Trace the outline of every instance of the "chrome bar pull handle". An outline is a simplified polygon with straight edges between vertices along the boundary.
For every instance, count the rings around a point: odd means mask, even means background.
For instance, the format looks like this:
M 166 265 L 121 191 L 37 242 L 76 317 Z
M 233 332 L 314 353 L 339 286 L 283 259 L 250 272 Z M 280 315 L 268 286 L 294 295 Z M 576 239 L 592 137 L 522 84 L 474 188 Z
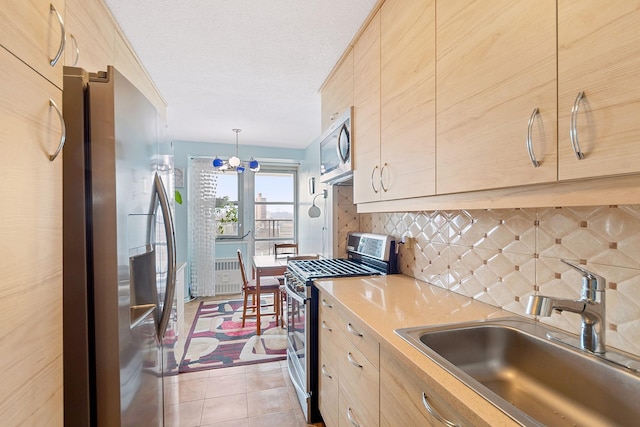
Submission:
M 71 35 L 69 36 L 72 41 L 75 48 L 73 50 L 75 54 L 75 57 L 72 63 L 72 66 L 76 66 L 79 60 L 80 53 L 79 46 L 78 42 L 73 34 L 69 34 Z
M 377 189 L 376 190 L 374 176 L 377 169 L 379 169 L 379 166 L 377 165 L 372 169 L 371 180 L 371 185 L 374 192 L 375 193 L 377 194 L 379 192 L 379 188 Z
M 386 162 L 382 167 L 380 173 L 380 185 L 381 187 L 384 192 L 387 192 L 389 188 L 384 186 L 384 179 L 383 174 L 388 165 Z
M 50 59 L 50 64 L 52 67 L 56 65 L 60 58 L 64 50 L 66 41 L 65 27 L 61 16 L 52 4 L 50 4 L 50 11 L 54 12 L 58 20 L 60 27 L 61 33 L 61 37 L 60 41 L 59 48 L 54 58 Z
M 359 337 L 363 337 L 363 334 L 359 332 L 353 327 L 351 323 L 348 323 L 347 326 L 348 331 L 352 334 Z
M 347 417 L 350 423 L 355 427 L 360 427 L 360 426 L 355 420 L 353 417 L 351 408 L 349 407 L 347 410 Z
M 353 357 L 350 351 L 347 354 L 347 358 L 350 363 L 354 366 L 358 368 L 363 368 L 363 365 L 359 364 Z
M 54 101 L 51 98 L 49 101 L 49 105 L 54 108 L 57 113 L 59 117 L 61 128 L 61 134 L 58 146 L 56 150 L 53 154 L 49 156 L 49 160 L 53 162 L 57 157 L 63 148 L 66 140 L 66 128 L 63 116 L 61 111 Z
M 422 401 L 423 405 L 432 416 L 446 427 L 460 427 L 459 425 L 448 420 L 441 415 L 429 404 L 427 396 L 425 392 L 422 392 Z
M 322 364 L 321 369 L 322 374 L 330 379 L 334 378 L 329 374 L 326 368 L 325 364 Z
M 577 118 L 579 111 L 579 107 L 580 103 L 584 96 L 584 92 L 582 91 L 578 93 L 576 98 L 571 112 L 570 127 L 570 137 L 573 149 L 576 156 L 580 161 L 585 158 L 584 154 L 581 150 L 578 139 L 577 124 Z
M 540 166 L 539 162 L 536 158 L 533 150 L 532 137 L 532 130 L 536 115 L 539 115 L 539 110 L 536 106 L 533 111 L 529 119 L 528 124 L 526 143 L 527 148 L 528 152 L 532 165 L 536 168 Z

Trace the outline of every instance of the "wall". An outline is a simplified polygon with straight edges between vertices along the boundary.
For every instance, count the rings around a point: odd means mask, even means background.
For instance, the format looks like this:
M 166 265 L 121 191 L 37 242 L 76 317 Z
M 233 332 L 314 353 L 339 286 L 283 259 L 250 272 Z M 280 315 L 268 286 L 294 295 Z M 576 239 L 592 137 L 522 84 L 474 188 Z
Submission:
M 546 295 L 576 299 L 580 299 L 581 277 L 577 272 L 559 261 L 562 258 L 579 262 L 587 269 L 607 278 L 606 303 L 606 344 L 640 356 L 640 219 L 640 204 L 615 206 L 571 207 L 523 209 L 471 210 L 361 214 L 361 225 L 364 231 L 389 234 L 399 237 L 405 234 L 416 239 L 412 248 L 400 245 L 398 263 L 402 273 L 524 316 L 528 297 L 536 292 Z M 539 318 L 543 322 L 578 335 L 580 328 L 580 316 L 572 313 L 554 313 L 550 318 Z

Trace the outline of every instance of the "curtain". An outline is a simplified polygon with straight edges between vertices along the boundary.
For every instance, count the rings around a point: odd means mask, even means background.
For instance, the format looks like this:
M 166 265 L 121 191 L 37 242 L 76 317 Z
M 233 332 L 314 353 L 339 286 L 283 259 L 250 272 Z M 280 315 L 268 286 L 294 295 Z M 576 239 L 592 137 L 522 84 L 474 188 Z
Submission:
M 215 296 L 215 270 L 214 266 L 215 252 L 216 222 L 214 216 L 216 200 L 217 176 L 209 158 L 191 158 L 189 166 L 189 195 L 188 202 L 189 224 L 189 235 L 190 288 L 192 297 Z

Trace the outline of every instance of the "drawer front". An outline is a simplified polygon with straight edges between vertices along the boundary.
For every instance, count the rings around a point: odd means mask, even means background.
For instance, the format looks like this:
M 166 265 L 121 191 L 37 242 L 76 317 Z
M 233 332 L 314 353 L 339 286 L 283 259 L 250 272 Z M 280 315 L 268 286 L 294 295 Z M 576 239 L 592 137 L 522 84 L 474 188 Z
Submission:
M 339 426 L 338 416 L 339 388 L 339 377 L 338 368 L 336 362 L 335 351 L 332 357 L 325 354 L 326 353 L 321 351 L 318 378 L 319 389 L 318 392 L 318 398 L 319 406 L 324 422 L 327 427 Z
M 363 354 L 370 363 L 377 369 L 379 368 L 379 342 L 368 329 L 363 326 L 360 322 L 354 319 L 349 314 L 343 314 L 339 327 L 348 341 Z
M 377 426 L 379 423 L 379 372 L 358 349 L 357 350 L 344 336 L 340 342 L 339 365 L 340 388 L 349 398 L 349 402 L 352 412 L 356 414 L 360 425 L 365 426 Z M 341 418 L 347 415 L 345 410 L 341 409 Z M 341 405 L 343 400 L 341 396 Z
M 341 380 L 339 390 L 339 427 L 377 427 L 379 424 L 379 420 L 378 413 L 376 412 L 375 417 L 371 417 L 372 408 L 364 404 L 357 400 L 357 396 L 351 391 L 344 387 Z M 379 407 L 378 402 L 375 402 L 375 410 L 377 411 Z M 373 402 L 368 403 L 373 407 Z
M 443 418 L 459 426 L 470 426 L 474 425 L 466 419 L 443 398 L 434 392 L 434 389 L 425 382 L 418 378 L 404 365 L 386 352 L 382 352 L 381 356 L 382 362 L 380 372 L 380 425 L 391 427 L 401 425 L 431 425 L 435 427 L 440 427 L 444 424 L 433 416 L 424 405 L 423 398 L 424 392 L 427 402 L 433 411 Z

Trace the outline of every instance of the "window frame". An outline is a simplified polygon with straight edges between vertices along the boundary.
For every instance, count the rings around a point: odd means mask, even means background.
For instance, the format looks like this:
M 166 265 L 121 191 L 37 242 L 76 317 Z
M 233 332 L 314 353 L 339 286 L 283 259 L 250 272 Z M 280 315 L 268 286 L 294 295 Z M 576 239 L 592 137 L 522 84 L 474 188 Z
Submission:
M 281 242 L 285 243 L 287 242 L 294 243 L 298 241 L 298 165 L 261 165 L 261 170 L 253 175 L 253 189 L 252 194 L 251 209 L 253 213 L 253 239 L 254 253 L 257 253 L 255 249 L 258 242 L 273 242 L 271 243 Z M 258 206 L 269 205 L 291 206 L 293 213 L 293 237 L 279 238 L 258 238 L 255 232 L 256 226 L 256 220 L 255 213 Z M 293 202 L 276 202 L 272 201 L 262 202 L 256 202 L 257 193 L 255 183 L 257 178 L 261 173 L 266 174 L 270 173 L 277 174 L 291 174 L 293 183 Z M 269 245 L 269 254 L 273 254 L 273 245 Z
M 223 175 L 230 175 L 235 174 L 237 181 L 237 198 L 238 210 L 237 214 L 238 218 L 237 227 L 237 234 L 220 234 L 216 233 L 216 241 L 221 241 L 242 240 L 245 236 L 244 226 L 245 220 L 244 211 L 245 213 L 245 174 L 238 173 L 234 170 L 227 170 L 225 171 L 217 171 L 218 174 Z M 218 199 L 218 195 L 216 195 L 216 199 Z

